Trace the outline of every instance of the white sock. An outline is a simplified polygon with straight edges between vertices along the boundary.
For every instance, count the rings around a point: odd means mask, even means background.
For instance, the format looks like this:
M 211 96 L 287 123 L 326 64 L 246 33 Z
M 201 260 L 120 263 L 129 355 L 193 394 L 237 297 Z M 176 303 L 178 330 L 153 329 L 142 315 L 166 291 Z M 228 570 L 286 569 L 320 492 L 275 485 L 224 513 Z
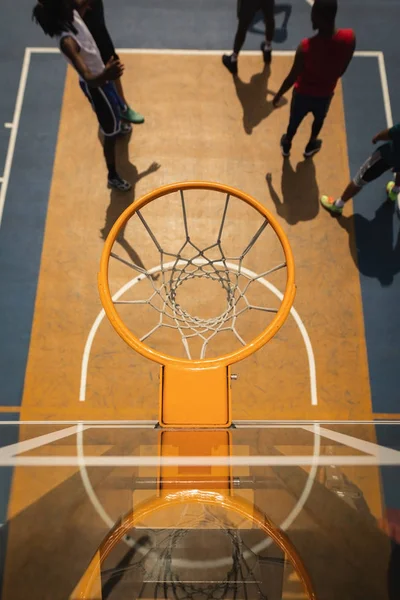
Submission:
M 343 208 L 344 204 L 343 200 L 340 198 L 339 198 L 334 202 L 336 203 L 334 203 L 337 208 Z
M 238 56 L 234 51 L 231 56 L 231 60 L 232 62 L 236 62 L 238 58 Z

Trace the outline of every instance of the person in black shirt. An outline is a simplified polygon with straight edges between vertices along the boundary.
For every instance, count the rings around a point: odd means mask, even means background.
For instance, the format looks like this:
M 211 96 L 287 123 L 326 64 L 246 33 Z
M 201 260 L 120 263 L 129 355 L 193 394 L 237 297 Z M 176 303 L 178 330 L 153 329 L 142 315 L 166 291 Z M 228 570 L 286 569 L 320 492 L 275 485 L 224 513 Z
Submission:
M 222 60 L 225 67 L 235 76 L 238 71 L 238 57 L 246 38 L 247 31 L 250 27 L 257 12 L 261 10 L 265 21 L 266 33 L 265 41 L 262 42 L 261 47 L 265 64 L 270 64 L 272 53 L 272 42 L 275 30 L 275 17 L 274 12 L 275 4 L 274 0 L 238 0 L 237 10 L 238 26 L 234 42 L 233 54 L 227 55 L 223 55 Z
M 100 51 L 104 64 L 107 64 L 111 58 L 119 59 L 112 40 L 106 26 L 105 19 L 103 0 L 89 0 L 88 4 L 88 8 L 83 15 L 83 20 L 91 33 Z M 119 95 L 125 104 L 125 109 L 121 115 L 124 119 L 135 124 L 139 124 L 144 122 L 144 117 L 130 107 L 125 97 L 121 79 L 117 79 L 115 83 Z

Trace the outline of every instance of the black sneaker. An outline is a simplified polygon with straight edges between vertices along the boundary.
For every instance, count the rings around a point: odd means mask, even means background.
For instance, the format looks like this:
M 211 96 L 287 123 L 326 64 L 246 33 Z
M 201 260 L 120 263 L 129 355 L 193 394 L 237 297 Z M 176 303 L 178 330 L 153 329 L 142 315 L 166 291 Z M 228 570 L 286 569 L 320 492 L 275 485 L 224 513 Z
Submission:
M 263 54 L 264 63 L 266 64 L 270 64 L 272 59 L 272 50 L 266 48 L 266 43 L 264 40 L 261 44 L 261 50 Z
M 128 192 L 132 189 L 132 185 L 127 181 L 122 178 L 118 175 L 115 176 L 117 177 L 109 178 L 108 179 L 108 188 L 111 189 L 115 189 L 121 192 Z
M 229 70 L 231 74 L 236 75 L 237 75 L 238 71 L 238 69 L 237 60 L 233 60 L 232 57 L 234 55 L 223 55 L 222 60 L 223 63 L 225 67 Z
M 312 156 L 320 151 L 322 146 L 322 140 L 318 139 L 309 142 L 306 147 L 304 153 L 304 157 L 307 158 L 312 157 Z
M 280 145 L 283 157 L 289 157 L 292 145 L 292 142 L 287 139 L 287 135 L 285 133 L 281 138 Z

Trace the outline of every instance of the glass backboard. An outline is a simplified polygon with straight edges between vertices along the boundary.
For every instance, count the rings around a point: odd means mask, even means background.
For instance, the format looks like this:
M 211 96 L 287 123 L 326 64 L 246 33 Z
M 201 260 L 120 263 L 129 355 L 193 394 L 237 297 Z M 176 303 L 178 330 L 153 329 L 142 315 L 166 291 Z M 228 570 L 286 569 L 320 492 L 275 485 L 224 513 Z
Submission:
M 323 600 L 391 600 L 400 597 L 400 422 L 237 422 L 229 431 L 164 431 L 153 422 L 126 422 L 60 422 L 32 423 L 0 422 L 0 564 L 2 600 L 130 599 L 135 598 L 201 598 L 296 599 L 311 597 L 303 578 L 308 577 L 316 598 Z M 84 592 L 82 583 L 95 556 L 100 560 L 92 573 L 91 592 Z M 271 534 L 260 528 L 260 514 Z

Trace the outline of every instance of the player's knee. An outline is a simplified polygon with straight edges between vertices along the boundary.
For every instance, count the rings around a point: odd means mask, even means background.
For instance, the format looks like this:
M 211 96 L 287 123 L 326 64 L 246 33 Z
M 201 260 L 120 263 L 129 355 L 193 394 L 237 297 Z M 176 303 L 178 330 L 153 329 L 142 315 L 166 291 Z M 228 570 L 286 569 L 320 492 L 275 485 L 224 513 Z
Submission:
M 360 189 L 366 186 L 369 182 L 369 181 L 364 180 L 362 175 L 361 174 L 357 174 L 353 179 L 352 182 L 356 187 Z

